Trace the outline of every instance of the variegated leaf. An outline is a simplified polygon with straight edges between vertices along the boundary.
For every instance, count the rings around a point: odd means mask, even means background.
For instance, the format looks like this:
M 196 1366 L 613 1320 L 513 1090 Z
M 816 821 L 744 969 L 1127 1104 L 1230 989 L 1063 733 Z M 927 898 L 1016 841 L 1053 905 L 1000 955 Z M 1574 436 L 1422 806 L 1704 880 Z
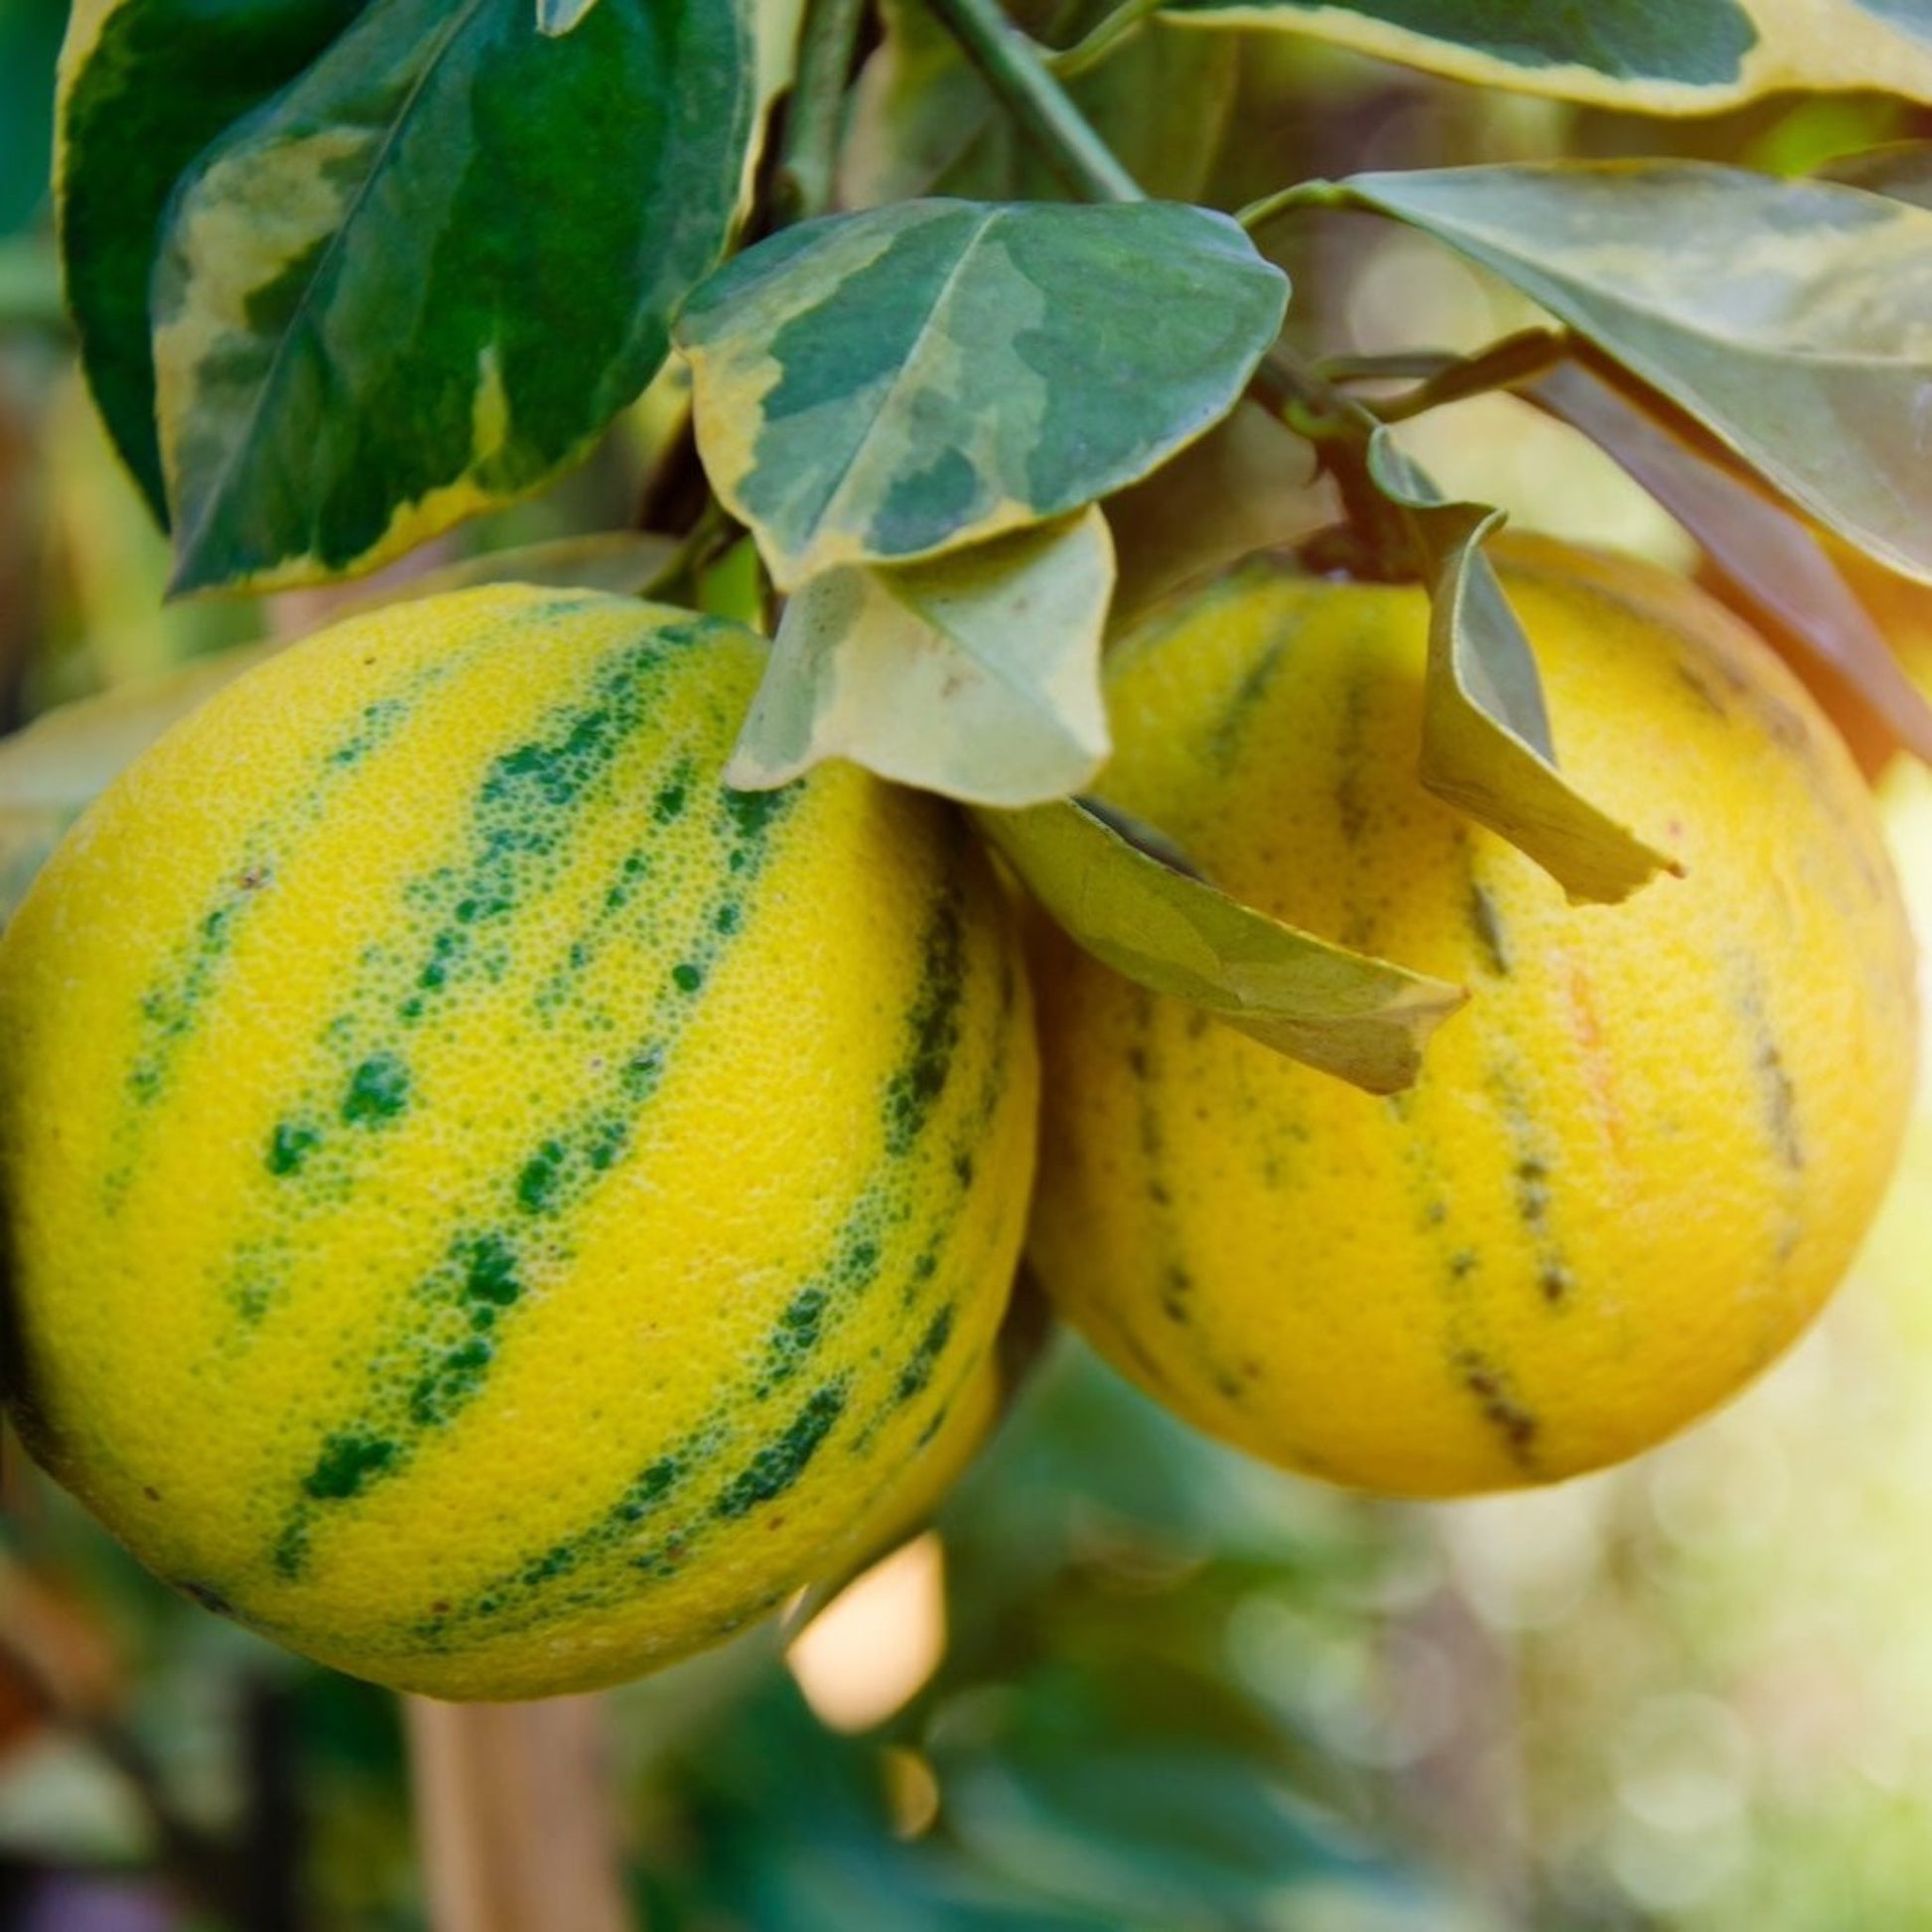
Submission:
M 884 775 L 972 802 L 1019 807 L 1062 796 L 1091 780 L 1110 751 L 1099 669 L 1101 641 L 1114 576 L 1113 548 L 1104 516 L 1093 507 L 1066 521 L 899 569 L 840 567 L 810 581 L 789 599 L 763 681 L 748 716 L 727 780 L 738 787 L 765 788 L 786 782 L 825 758 L 840 756 Z
M 1429 575 L 1431 613 L 1421 770 L 1424 784 L 1505 838 L 1549 872 L 1575 900 L 1615 901 L 1627 897 L 1660 869 L 1679 871 L 1676 863 L 1604 814 L 1570 786 L 1559 769 L 1539 674 L 1530 645 L 1480 546 L 1503 514 L 1485 505 L 1447 502 L 1383 429 L 1370 444 L 1370 471 L 1382 491 L 1409 511 Z
M 680 316 L 675 337 L 693 364 L 697 438 L 714 488 L 756 535 L 775 581 L 787 591 L 838 565 L 904 563 L 1062 515 L 1144 475 L 1229 412 L 1281 322 L 1287 282 L 1227 216 L 1164 204 L 1073 207 L 921 201 L 800 224 L 749 250 L 697 289 Z
M 166 523 L 166 500 L 156 423 L 149 293 L 162 213 L 177 181 L 207 144 L 304 69 L 360 12 L 365 0 L 229 0 L 212 8 L 204 0 L 75 0 L 62 56 L 57 120 L 56 182 L 68 302 L 78 332 L 87 380 L 111 437 L 158 518 Z
M 1339 186 L 1342 198 L 1411 222 L 1511 282 L 1704 424 L 1781 490 L 1848 538 L 1906 574 L 1932 581 L 1932 517 L 1927 517 L 1925 440 L 1932 413 L 1932 210 L 1833 183 L 1781 180 L 1703 163 L 1568 163 L 1355 176 Z
M 1168 0 L 1164 17 L 1204 26 L 1264 28 L 1306 35 L 1465 80 L 1655 114 L 1703 114 L 1781 89 L 1878 88 L 1932 101 L 1932 15 L 1916 0 L 1591 0 L 1591 4 L 1499 4 L 1497 0 Z
M 1414 1082 L 1429 1034 L 1467 1000 L 1460 988 L 1334 945 L 1280 923 L 1137 848 L 1080 800 L 1069 799 L 1018 812 L 979 810 L 975 819 L 1059 925 L 1094 957 L 1150 990 L 1188 1002 L 1277 1050 L 1375 1092 L 1394 1092 Z
M 301 78 L 202 159 L 171 207 L 155 283 L 160 423 L 177 542 L 176 588 L 292 584 L 369 568 L 477 509 L 528 492 L 577 456 L 655 371 L 666 351 L 668 312 L 721 252 L 735 203 L 753 102 L 753 55 L 736 0 L 605 0 L 565 39 L 539 35 L 530 0 L 377 0 Z

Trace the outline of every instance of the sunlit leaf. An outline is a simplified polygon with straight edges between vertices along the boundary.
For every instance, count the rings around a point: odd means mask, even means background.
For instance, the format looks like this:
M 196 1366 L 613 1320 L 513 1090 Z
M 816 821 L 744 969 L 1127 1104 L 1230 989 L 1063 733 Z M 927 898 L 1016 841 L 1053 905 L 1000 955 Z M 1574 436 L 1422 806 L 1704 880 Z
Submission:
M 1431 610 L 1421 773 L 1425 785 L 1507 839 L 1552 874 L 1574 899 L 1616 901 L 1674 863 L 1573 790 L 1559 771 L 1535 657 L 1480 545 L 1503 517 L 1489 506 L 1447 502 L 1383 430 L 1371 446 L 1371 469 L 1381 489 L 1409 510 L 1428 569 Z
M 1083 948 L 1139 985 L 1191 1003 L 1268 1046 L 1375 1092 L 1392 1092 L 1414 1082 L 1427 1036 L 1467 998 L 1462 989 L 1326 942 L 1284 925 L 1139 850 L 1076 799 L 1016 812 L 978 811 L 977 821 L 1058 924 Z
M 1780 89 L 1876 88 L 1932 100 L 1932 18 L 1911 0 L 1617 0 L 1582 5 L 1497 4 L 1497 0 L 1167 0 L 1166 17 L 1200 25 L 1261 28 L 1304 35 L 1470 81 L 1657 114 L 1702 114 Z
M 78 0 L 71 13 L 60 69 L 56 171 L 68 300 L 78 330 L 87 378 L 108 430 L 157 517 L 168 519 L 158 437 L 149 294 L 163 208 L 179 178 L 208 143 L 307 68 L 361 11 L 365 0 Z
M 1745 606 L 1842 678 L 1878 716 L 1892 736 L 1921 759 L 1932 762 L 1932 707 L 1904 673 L 1884 636 L 1848 586 L 1809 527 L 1694 449 L 1591 372 L 1570 364 L 1547 373 L 1528 392 L 1539 405 L 1588 436 L 1684 525 Z
M 1548 164 L 1354 176 L 1339 188 L 1345 199 L 1408 220 L 1508 280 L 1690 413 L 1810 513 L 1905 573 L 1932 581 L 1932 518 L 1926 515 L 1925 424 L 1932 418 L 1932 211 L 1825 181 L 1783 181 L 1705 163 Z
M 155 285 L 160 423 L 177 542 L 176 588 L 303 582 L 370 567 L 477 509 L 530 491 L 578 455 L 660 365 L 670 309 L 719 256 L 734 208 L 753 102 L 752 50 L 735 0 L 605 0 L 565 39 L 539 35 L 531 0 L 379 0 L 292 86 L 203 157 L 170 209 Z
M 778 587 L 788 590 L 839 564 L 906 562 L 1065 514 L 1145 474 L 1228 413 L 1280 324 L 1287 283 L 1227 216 L 1167 205 L 1057 207 L 925 201 L 799 224 L 746 252 L 696 290 L 678 322 L 677 341 L 693 362 L 697 437 L 714 488 L 756 535 Z
M 780 785 L 826 758 L 843 757 L 884 775 L 972 802 L 1018 807 L 1059 797 L 1090 781 L 1110 750 L 1098 665 L 1115 566 L 1106 520 L 1092 507 L 1070 520 L 915 565 L 890 569 L 842 566 L 811 580 L 790 599 L 727 776 L 738 787 Z

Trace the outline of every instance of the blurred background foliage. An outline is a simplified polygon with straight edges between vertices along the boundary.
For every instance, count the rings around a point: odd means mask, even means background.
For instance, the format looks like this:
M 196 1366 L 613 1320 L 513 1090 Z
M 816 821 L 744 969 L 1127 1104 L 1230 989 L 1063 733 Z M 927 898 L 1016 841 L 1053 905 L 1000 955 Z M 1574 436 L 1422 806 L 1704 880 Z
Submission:
M 1275 1474 L 1189 1435 L 1062 1337 L 1053 1342 L 996 1444 L 929 1532 L 858 1582 L 799 1636 L 777 1627 L 615 1695 L 612 1716 L 638 1915 L 656 1932 L 1906 1932 L 1932 1918 L 1932 1086 L 1890 1204 L 1854 1282 L 1815 1335 L 1747 1397 L 1681 1442 L 1627 1468 L 1544 1493 L 1428 1510 L 1366 1501 Z M 12 1932 L 403 1932 L 422 1925 L 401 1728 L 388 1695 L 294 1661 L 165 1592 L 6 1446 L 0 1487 L 0 1925 Z M 48 100 L 64 8 L 54 0 L 0 0 L 0 724 L 11 730 L 64 699 L 131 687 L 242 638 L 299 634 L 316 613 L 302 598 L 161 605 L 166 555 L 90 415 L 57 314 L 47 201 Z M 1880 98 L 1773 100 L 1714 121 L 1657 123 L 1464 88 L 1279 39 L 1216 42 L 1154 29 L 1088 78 L 1090 111 L 1128 123 L 1154 102 L 1196 131 L 1170 189 L 1229 207 L 1308 174 L 1563 153 L 1698 153 L 1795 173 L 1838 151 L 1927 130 Z M 1531 318 L 1518 300 L 1404 230 L 1335 219 L 1271 235 L 1298 284 L 1293 326 L 1326 352 L 1476 346 Z M 1579 438 L 1510 397 L 1443 409 L 1407 432 L 1444 483 L 1557 532 L 1694 565 L 1689 539 Z M 561 487 L 442 542 L 435 560 L 634 522 L 668 413 L 660 391 Z M 980 193 L 1053 192 L 995 123 L 935 156 L 934 181 Z M 1894 767 L 1885 798 L 1923 932 L 1932 933 L 1932 779 Z M 1068 46 L 1098 12 L 1075 4 L 1034 25 Z M 970 81 L 941 73 L 943 112 L 971 116 Z

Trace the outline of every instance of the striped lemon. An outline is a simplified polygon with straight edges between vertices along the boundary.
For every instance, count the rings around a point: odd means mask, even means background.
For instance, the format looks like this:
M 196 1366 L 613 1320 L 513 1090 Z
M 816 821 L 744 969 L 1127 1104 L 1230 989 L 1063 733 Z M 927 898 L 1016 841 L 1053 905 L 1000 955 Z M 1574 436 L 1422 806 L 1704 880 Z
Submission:
M 1728 1396 L 1793 1340 L 1844 1273 L 1896 1158 L 1914 1064 L 1914 968 L 1905 920 L 1868 798 L 1839 742 L 1764 645 L 1693 587 L 1650 567 L 1544 544 L 1516 544 L 1505 581 L 1542 663 L 1563 765 L 1588 796 L 1683 857 L 1688 876 L 1660 879 L 1620 906 L 1573 906 L 1531 862 L 1425 791 L 1416 778 L 1428 611 L 1420 589 L 1314 581 L 1265 560 L 1158 613 L 1118 649 L 1109 691 L 1119 750 L 1102 793 L 1173 835 L 1231 892 L 1280 917 L 1472 988 L 1473 1002 L 1436 1037 L 1414 1090 L 1380 1099 L 1289 1062 L 1059 948 L 1038 973 L 1047 1095 L 1032 1255 L 1057 1303 L 1122 1370 L 1204 1430 L 1278 1463 L 1380 1492 L 1436 1497 L 1557 1479 L 1642 1450 Z
M 619 599 L 502 587 L 442 597 L 345 622 L 251 672 L 156 745 L 72 831 L 0 943 L 0 1172 L 12 1268 L 6 1370 L 14 1412 L 41 1459 L 163 1578 L 296 1650 L 376 1681 L 451 1698 L 539 1696 L 621 1679 L 717 1639 L 847 1557 L 972 1424 L 1025 1224 L 1038 1081 L 1027 987 L 1000 889 L 948 806 L 840 765 L 768 794 L 727 790 L 720 775 L 760 670 L 762 646 L 738 626 Z

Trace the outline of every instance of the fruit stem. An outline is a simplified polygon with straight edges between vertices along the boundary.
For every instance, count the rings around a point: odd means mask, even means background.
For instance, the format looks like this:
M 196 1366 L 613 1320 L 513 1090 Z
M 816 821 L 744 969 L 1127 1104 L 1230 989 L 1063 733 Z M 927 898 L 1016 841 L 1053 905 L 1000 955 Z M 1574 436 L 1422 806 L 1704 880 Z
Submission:
M 867 0 L 810 0 L 800 37 L 797 70 L 787 110 L 780 158 L 770 197 L 774 228 L 829 212 L 835 200 L 836 159 L 843 126 L 845 97 Z

